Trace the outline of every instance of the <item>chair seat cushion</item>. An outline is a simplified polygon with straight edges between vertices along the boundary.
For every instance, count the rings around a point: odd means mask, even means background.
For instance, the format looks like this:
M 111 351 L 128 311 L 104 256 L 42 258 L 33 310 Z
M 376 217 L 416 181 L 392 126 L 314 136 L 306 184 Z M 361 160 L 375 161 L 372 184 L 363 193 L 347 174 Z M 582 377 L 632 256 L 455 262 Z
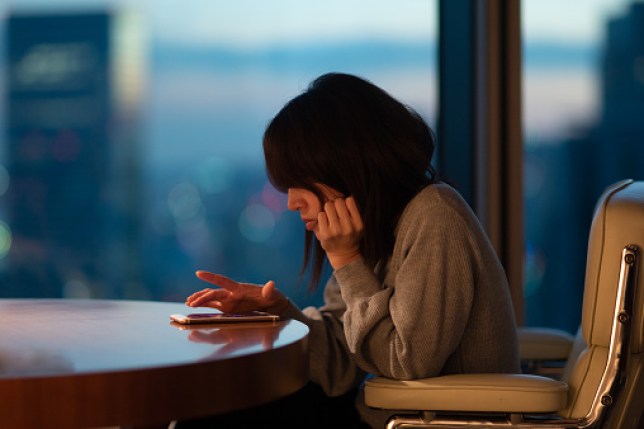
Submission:
M 530 375 L 510 374 L 457 374 L 416 380 L 394 380 L 380 377 L 368 380 L 365 384 L 365 402 L 369 407 L 397 410 L 432 411 L 459 411 L 511 413 L 551 413 L 564 408 L 566 404 L 568 387 L 566 383 L 549 378 Z

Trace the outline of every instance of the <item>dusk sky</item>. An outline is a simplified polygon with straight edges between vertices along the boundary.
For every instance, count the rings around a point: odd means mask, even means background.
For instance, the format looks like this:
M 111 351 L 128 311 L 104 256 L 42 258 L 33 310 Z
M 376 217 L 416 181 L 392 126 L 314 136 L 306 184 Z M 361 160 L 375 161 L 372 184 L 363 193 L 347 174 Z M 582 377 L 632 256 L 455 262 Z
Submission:
M 249 46 L 258 46 L 292 40 L 295 36 L 300 40 L 360 38 L 375 33 L 396 38 L 409 39 L 432 37 L 436 34 L 436 0 L 413 0 L 397 1 L 394 6 L 390 0 L 329 0 L 322 2 L 314 0 L 275 0 L 271 1 L 245 0 L 114 0 L 6 0 L 4 9 L 27 8 L 66 8 L 111 7 L 119 9 L 125 8 L 141 12 L 148 18 L 155 37 L 170 41 L 197 43 L 225 42 Z M 625 0 L 523 0 L 522 5 L 523 18 L 529 24 L 525 31 L 526 36 L 531 38 L 564 40 L 595 43 L 600 40 L 605 16 L 611 15 L 624 9 Z
M 408 0 L 396 2 L 394 7 L 390 1 L 338 0 L 281 0 L 277 1 L 239 0 L 189 0 L 180 2 L 176 0 L 9 0 L 7 8 L 86 8 L 94 6 L 108 6 L 120 10 L 127 9 L 142 13 L 146 18 L 153 38 L 169 42 L 199 44 L 224 44 L 250 48 L 296 41 L 303 42 L 321 40 L 341 40 L 374 36 L 402 39 L 425 39 L 436 34 L 435 1 L 421 0 Z
M 256 0 L 89 0 L 6 0 L 3 11 L 32 9 L 45 10 L 104 8 L 136 12 L 141 18 L 141 29 L 149 42 L 198 47 L 220 46 L 251 51 L 277 46 L 323 42 L 328 43 L 356 40 L 434 41 L 437 34 L 437 2 L 433 0 L 413 0 L 397 1 L 393 7 L 391 0 L 276 0 L 270 1 Z M 597 115 L 599 94 L 596 68 L 587 64 L 575 65 L 553 63 L 538 69 L 527 67 L 524 72 L 524 122 L 527 135 L 539 134 L 543 139 L 563 134 L 593 119 Z M 523 0 L 522 7 L 524 43 L 551 42 L 585 48 L 596 54 L 602 42 L 607 18 L 625 12 L 629 0 Z M 401 91 L 403 96 L 429 92 L 426 88 L 421 91 L 411 89 L 411 80 Z M 436 91 L 432 88 L 430 96 L 435 97 Z M 300 87 L 306 82 L 297 82 Z

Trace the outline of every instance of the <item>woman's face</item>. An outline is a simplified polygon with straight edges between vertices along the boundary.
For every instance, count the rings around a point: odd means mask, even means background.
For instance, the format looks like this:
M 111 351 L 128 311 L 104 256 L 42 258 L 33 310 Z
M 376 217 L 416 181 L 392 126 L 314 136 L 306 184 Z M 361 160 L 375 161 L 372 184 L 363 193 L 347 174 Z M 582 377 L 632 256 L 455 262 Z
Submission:
M 344 197 L 342 193 L 326 185 L 320 184 L 313 185 L 318 188 L 324 199 L 322 202 L 314 192 L 303 188 L 289 188 L 287 193 L 288 197 L 287 204 L 288 209 L 294 211 L 299 211 L 302 220 L 305 224 L 305 228 L 312 232 L 317 226 L 318 213 L 323 212 L 323 203 L 327 201 L 332 201 L 338 198 Z

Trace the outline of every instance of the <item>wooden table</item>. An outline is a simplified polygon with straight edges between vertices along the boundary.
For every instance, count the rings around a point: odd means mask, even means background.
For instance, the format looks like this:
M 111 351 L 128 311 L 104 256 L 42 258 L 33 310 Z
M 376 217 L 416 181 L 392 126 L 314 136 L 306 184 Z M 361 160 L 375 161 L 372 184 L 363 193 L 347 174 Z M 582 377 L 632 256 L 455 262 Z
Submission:
M 298 321 L 288 321 L 227 325 L 204 325 L 186 329 L 169 322 L 170 313 L 198 312 L 178 303 L 101 300 L 16 300 L 0 300 L 0 428 L 66 428 L 154 424 L 184 418 L 201 416 L 247 408 L 277 399 L 299 390 L 307 382 L 307 327 Z

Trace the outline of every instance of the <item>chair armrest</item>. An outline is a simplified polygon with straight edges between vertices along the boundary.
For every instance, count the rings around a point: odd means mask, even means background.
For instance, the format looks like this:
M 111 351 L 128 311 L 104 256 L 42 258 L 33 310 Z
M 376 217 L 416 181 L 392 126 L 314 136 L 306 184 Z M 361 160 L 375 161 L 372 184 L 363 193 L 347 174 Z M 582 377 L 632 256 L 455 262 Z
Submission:
M 486 412 L 499 413 L 551 413 L 564 408 L 567 403 L 568 384 L 550 378 L 531 375 L 509 374 L 457 374 L 430 378 L 413 380 L 395 380 L 379 377 L 365 381 L 365 403 L 370 407 L 394 410 L 437 411 Z
M 521 360 L 528 361 L 552 361 L 567 360 L 571 351 L 574 339 L 572 335 L 565 331 L 551 328 L 533 327 L 523 327 L 518 328 L 519 350 Z

